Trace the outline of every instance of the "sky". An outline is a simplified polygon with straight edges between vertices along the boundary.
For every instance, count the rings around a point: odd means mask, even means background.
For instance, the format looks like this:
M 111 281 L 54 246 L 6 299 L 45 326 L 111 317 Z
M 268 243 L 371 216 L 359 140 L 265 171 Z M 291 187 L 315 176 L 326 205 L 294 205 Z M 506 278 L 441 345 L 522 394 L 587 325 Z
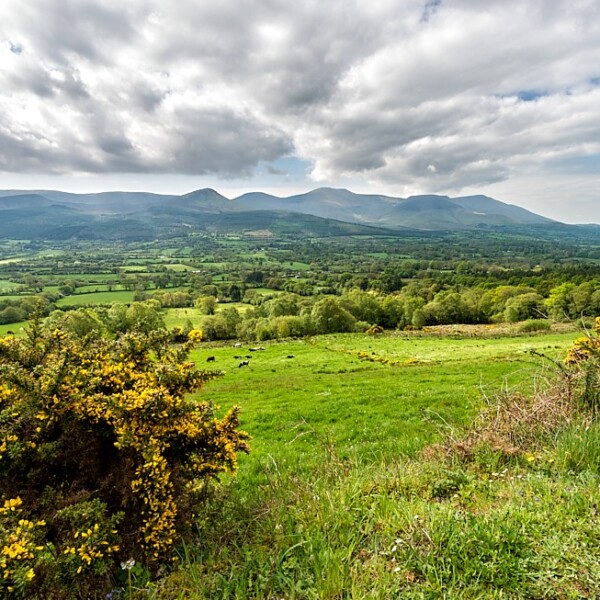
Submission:
M 482 193 L 568 223 L 600 222 L 600 1 L 589 0 L 222 0 L 1 0 L 0 5 L 0 189 L 57 189 L 76 192 L 128 190 L 178 194 L 209 186 L 230 197 L 257 190 L 285 196 L 324 186 L 401 197 L 430 193 L 454 196 Z

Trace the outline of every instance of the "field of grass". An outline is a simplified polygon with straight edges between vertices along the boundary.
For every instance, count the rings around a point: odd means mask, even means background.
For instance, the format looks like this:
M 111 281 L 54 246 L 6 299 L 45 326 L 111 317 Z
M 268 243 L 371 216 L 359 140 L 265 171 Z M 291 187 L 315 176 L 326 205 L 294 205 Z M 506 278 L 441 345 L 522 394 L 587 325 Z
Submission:
M 20 300 L 27 296 L 28 295 L 18 294 L 5 294 L 1 296 L 0 297 L 1 300 Z M 32 294 L 27 294 L 30 295 Z
M 72 274 L 66 273 L 60 275 L 60 281 L 76 280 L 91 283 L 113 281 L 119 277 L 115 274 L 103 273 L 84 273 Z M 49 279 L 54 280 L 58 278 L 54 275 L 45 275 L 43 274 L 39 276 L 40 280 L 44 281 Z
M 600 524 L 596 515 L 600 500 L 600 425 L 590 422 L 581 428 L 576 421 L 568 422 L 542 445 L 521 446 L 514 454 L 489 447 L 465 460 L 458 455 L 434 454 L 430 444 L 457 442 L 479 413 L 509 391 L 527 396 L 548 387 L 556 370 L 550 359 L 560 360 L 578 333 L 572 330 L 512 336 L 500 329 L 455 327 L 408 333 L 388 332 L 381 335 L 341 334 L 265 343 L 202 343 L 191 355 L 199 367 L 222 372 L 221 376 L 207 383 L 196 398 L 216 403 L 219 415 L 235 404 L 241 407 L 241 427 L 253 436 L 250 456 L 240 456 L 237 477 L 224 477 L 222 487 L 208 493 L 202 516 L 194 525 L 196 534 L 179 548 L 181 565 L 159 582 L 146 582 L 143 569 L 134 571 L 127 597 L 136 597 L 135 588 L 148 590 L 144 597 L 167 599 L 370 599 L 600 598 Z M 200 319 L 199 311 L 190 308 L 165 310 L 168 327 Z M 19 330 L 22 324 L 0 326 L 0 335 Z
M 134 292 L 132 291 L 119 290 L 119 291 L 87 293 L 88 294 L 78 294 L 62 298 L 57 301 L 57 306 L 90 306 L 95 305 L 110 304 L 114 302 L 123 303 L 131 303 L 133 300 Z
M 9 293 L 15 291 L 22 287 L 22 286 L 13 282 L 4 280 L 0 280 L 0 294 Z
M 26 260 L 26 258 L 24 257 L 12 257 L 10 258 L 1 259 L 0 261 L 0 265 L 15 263 L 22 262 Z
M 269 454 L 297 464 L 309 464 L 315 444 L 327 439 L 341 456 L 368 462 L 399 453 L 413 453 L 436 438 L 448 423 L 455 425 L 467 423 L 482 404 L 484 395 L 492 396 L 504 386 L 518 387 L 527 392 L 532 390 L 540 362 L 528 353 L 533 350 L 554 355 L 568 346 L 575 334 L 567 333 L 525 337 L 508 337 L 485 339 L 454 339 L 391 334 L 375 338 L 360 334 L 341 334 L 287 342 L 263 344 L 264 350 L 251 352 L 246 344 L 242 348 L 214 347 L 198 351 L 194 357 L 201 366 L 208 356 L 215 356 L 214 368 L 225 371 L 224 376 L 207 384 L 201 395 L 224 408 L 237 404 L 242 407 L 242 426 L 255 437 L 252 456 L 244 461 L 257 462 Z M 250 366 L 239 368 L 240 360 L 233 356 L 250 356 Z
M 285 293 L 281 290 L 276 290 L 268 288 L 253 288 L 253 291 L 257 293 L 257 294 L 273 296 L 274 296 Z
M 600 499 L 600 428 L 570 426 L 545 450 L 538 447 L 514 458 L 491 451 L 470 462 L 426 456 L 418 452 L 435 440 L 452 439 L 504 388 L 529 393 L 544 386 L 549 372 L 529 350 L 560 358 L 577 333 L 469 339 L 390 335 L 373 338 L 358 334 L 315 337 L 311 340 L 264 344 L 264 350 L 206 345 L 193 356 L 201 367 L 210 355 L 225 375 L 208 383 L 199 395 L 226 408 L 236 403 L 242 407 L 242 427 L 254 436 L 251 455 L 240 458 L 239 473 L 207 502 L 205 519 L 199 521 L 197 538 L 182 550 L 182 565 L 156 588 L 159 598 L 294 598 L 298 599 L 421 598 L 598 598 L 600 593 L 600 526 L 596 514 Z M 237 357 L 249 355 L 250 365 L 240 368 Z
M 199 328 L 201 320 L 206 316 L 200 309 L 189 307 L 184 308 L 170 308 L 162 311 L 166 327 L 170 329 L 177 326 L 184 327 L 187 321 L 190 320 L 194 326 Z M 229 302 L 231 303 L 221 303 L 216 305 L 215 309 L 216 313 L 227 308 L 235 308 L 242 314 L 251 308 L 249 304 Z
M 24 322 L 20 322 L 8 324 L 0 324 L 0 337 L 4 336 L 8 334 L 8 332 L 12 332 L 18 336 L 22 334 L 22 329 L 27 326 L 27 321 L 22 321 Z

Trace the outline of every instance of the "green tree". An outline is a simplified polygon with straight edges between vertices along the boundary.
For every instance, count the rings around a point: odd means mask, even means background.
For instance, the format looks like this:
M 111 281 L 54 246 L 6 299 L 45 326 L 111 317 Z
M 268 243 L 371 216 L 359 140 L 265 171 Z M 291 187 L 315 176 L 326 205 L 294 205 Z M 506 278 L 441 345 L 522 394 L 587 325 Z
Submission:
M 324 298 L 316 303 L 313 307 L 311 313 L 311 318 L 314 328 L 317 333 L 353 332 L 356 321 L 355 317 L 348 311 L 341 306 L 337 299 L 333 298 Z
M 519 295 L 508 299 L 505 306 L 504 315 L 506 321 L 512 323 L 529 319 L 538 319 L 544 316 L 544 299 L 538 294 L 533 292 Z
M 562 321 L 571 319 L 580 316 L 576 313 L 575 304 L 573 298 L 573 293 L 575 289 L 575 284 L 567 282 L 553 288 L 545 302 L 546 308 L 548 309 L 550 317 L 556 320 Z
M 216 311 L 217 301 L 216 297 L 212 296 L 201 296 L 195 301 L 195 306 L 201 310 L 203 314 L 208 315 L 214 315 Z

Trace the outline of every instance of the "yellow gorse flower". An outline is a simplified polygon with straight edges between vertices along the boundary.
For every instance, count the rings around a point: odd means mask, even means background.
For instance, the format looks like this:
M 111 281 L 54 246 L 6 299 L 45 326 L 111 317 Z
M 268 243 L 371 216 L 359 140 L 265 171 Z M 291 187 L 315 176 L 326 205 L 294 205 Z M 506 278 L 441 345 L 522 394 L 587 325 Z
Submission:
M 247 435 L 238 431 L 238 411 L 234 408 L 221 419 L 215 419 L 210 403 L 188 401 L 185 394 L 198 390 L 209 376 L 196 370 L 195 363 L 185 360 L 188 351 L 203 338 L 199 330 L 191 330 L 186 343 L 170 349 L 160 340 L 154 345 L 148 337 L 127 334 L 115 340 L 100 340 L 88 345 L 55 329 L 33 349 L 25 347 L 25 342 L 14 341 L 15 358 L 4 359 L 14 371 L 19 369 L 20 387 L 0 379 L 0 406 L 10 418 L 8 425 L 0 424 L 0 460 L 8 460 L 13 452 L 35 457 L 43 456 L 50 433 L 64 422 L 84 423 L 91 433 L 97 428 L 131 464 L 127 472 L 124 511 L 136 509 L 133 518 L 123 520 L 125 527 L 134 522 L 137 529 L 126 533 L 150 560 L 163 560 L 169 556 L 180 525 L 182 508 L 189 506 L 193 495 L 202 491 L 206 480 L 236 466 L 236 453 L 247 450 Z M 56 548 L 56 555 L 73 567 L 71 573 L 90 573 L 97 561 L 120 551 L 119 530 L 106 531 L 101 522 L 77 526 Z M 13 561 L 31 561 L 32 580 L 35 574 L 33 562 L 39 553 L 49 551 L 48 546 L 39 542 L 39 532 L 45 525 L 44 521 L 23 515 L 11 527 L 16 537 L 2 542 L 0 553 L 10 574 L 4 580 L 13 582 Z M 23 507 L 21 497 L 3 499 L 0 514 L 14 514 Z M 30 356 L 39 356 L 40 364 L 32 370 Z

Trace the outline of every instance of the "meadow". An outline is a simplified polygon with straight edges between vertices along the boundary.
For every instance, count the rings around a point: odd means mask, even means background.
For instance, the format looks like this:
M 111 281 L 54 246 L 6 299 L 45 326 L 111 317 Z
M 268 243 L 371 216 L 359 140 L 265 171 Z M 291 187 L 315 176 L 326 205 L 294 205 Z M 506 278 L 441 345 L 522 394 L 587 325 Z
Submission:
M 56 303 L 57 307 L 68 306 L 93 306 L 116 303 L 128 303 L 133 301 L 134 292 L 125 290 L 119 290 L 115 291 L 104 291 L 84 293 L 74 295 L 61 298 Z
M 212 355 L 223 376 L 206 384 L 200 395 L 226 408 L 236 403 L 242 407 L 242 426 L 254 436 L 251 454 L 240 458 L 238 475 L 208 499 L 195 541 L 181 548 L 181 567 L 149 591 L 161 598 L 331 598 L 596 598 L 600 592 L 600 529 L 595 511 L 600 501 L 600 427 L 569 424 L 543 443 L 538 439 L 513 456 L 487 448 L 469 460 L 435 455 L 435 443 L 460 440 L 482 411 L 515 394 L 550 393 L 557 370 L 552 360 L 561 359 L 577 333 L 572 331 L 529 336 L 447 337 L 393 333 L 374 338 L 358 334 L 319 336 L 309 340 L 264 344 L 264 350 L 211 345 L 198 351 L 194 357 L 201 368 Z M 239 367 L 239 356 L 252 356 L 248 367 Z
M 248 344 L 235 349 L 229 344 L 200 350 L 193 356 L 200 368 L 206 367 L 224 371 L 224 375 L 207 384 L 200 395 L 225 409 L 237 404 L 242 408 L 242 427 L 254 437 L 253 452 L 242 464 L 259 461 L 270 455 L 305 466 L 314 462 L 314 447 L 324 440 L 333 445 L 339 455 L 363 462 L 375 461 L 400 453 L 412 455 L 439 436 L 448 424 L 459 426 L 468 423 L 485 402 L 485 397 L 492 397 L 504 387 L 531 393 L 540 374 L 541 360 L 531 354 L 531 350 L 554 357 L 565 350 L 574 337 L 573 332 L 521 337 L 452 338 L 429 335 L 391 333 L 381 336 L 358 334 L 339 334 L 292 341 L 264 343 L 261 350 L 250 352 Z M 249 361 L 249 365 L 240 368 L 237 356 Z M 207 356 L 214 356 L 216 362 L 206 363 Z

